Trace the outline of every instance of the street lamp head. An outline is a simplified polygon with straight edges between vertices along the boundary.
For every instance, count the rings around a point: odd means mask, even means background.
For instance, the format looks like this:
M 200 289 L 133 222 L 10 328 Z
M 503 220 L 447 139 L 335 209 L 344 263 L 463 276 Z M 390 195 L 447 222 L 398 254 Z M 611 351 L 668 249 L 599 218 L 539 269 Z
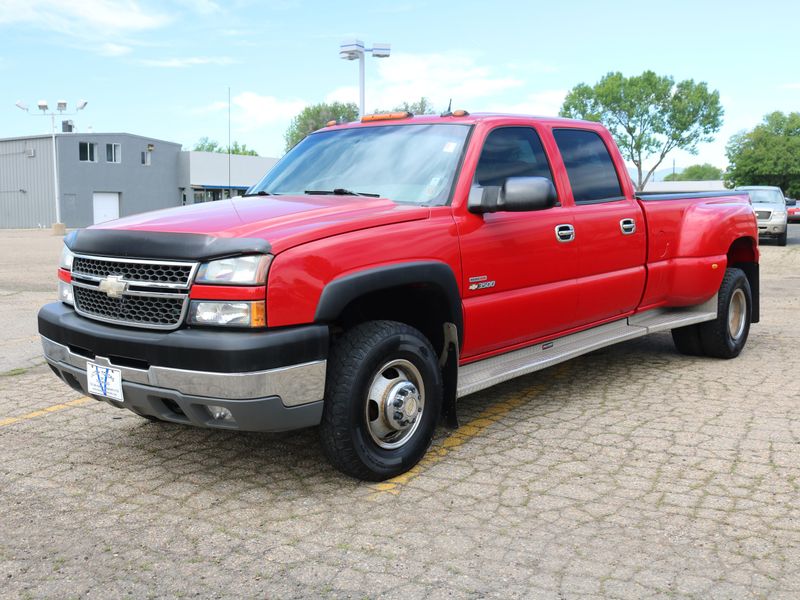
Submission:
M 40 100 L 37 104 L 38 108 L 44 112 L 48 111 L 48 104 L 46 100 Z
M 390 44 L 386 43 L 373 43 L 372 56 L 380 58 L 390 56 Z
M 88 103 L 88 101 L 84 100 L 79 100 L 77 104 L 77 110 L 83 110 L 86 106 Z
M 340 58 L 348 60 L 354 60 L 359 58 L 364 55 L 364 43 L 360 40 L 348 40 L 340 44 L 340 53 L 339 51 Z
M 67 108 L 67 102 L 64 100 L 58 100 L 57 103 L 57 110 L 61 112 L 65 111 Z
M 28 109 L 28 105 L 24 103 L 24 102 L 20 100 L 15 103 L 16 106 L 22 110 L 26 111 L 27 113 Z

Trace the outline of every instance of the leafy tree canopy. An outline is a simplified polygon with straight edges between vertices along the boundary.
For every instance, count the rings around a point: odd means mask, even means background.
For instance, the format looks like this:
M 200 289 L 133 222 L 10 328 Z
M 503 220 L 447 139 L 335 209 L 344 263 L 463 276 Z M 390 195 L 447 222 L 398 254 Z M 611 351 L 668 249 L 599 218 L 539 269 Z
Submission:
M 787 197 L 800 197 L 800 112 L 794 112 L 787 114 L 776 111 L 765 116 L 763 121 L 751 131 L 738 133 L 731 138 L 726 148 L 729 166 L 725 176 L 726 183 L 731 186 L 746 185 L 771 185 L 780 187 Z
M 435 110 L 430 100 L 425 97 L 420 97 L 420 99 L 410 103 L 405 101 L 401 104 L 396 106 L 390 110 L 376 110 L 375 113 L 384 113 L 406 111 L 416 115 L 428 115 L 437 114 L 438 111 Z
M 195 151 L 211 152 L 228 154 L 228 148 L 220 145 L 217 141 L 211 140 L 207 137 L 201 137 L 192 149 Z M 246 144 L 240 144 L 236 141 L 234 141 L 231 146 L 230 153 L 236 155 L 241 155 L 258 156 L 258 153 L 254 150 L 247 148 Z
M 292 148 L 309 134 L 323 127 L 330 121 L 354 121 L 358 119 L 359 113 L 358 105 L 351 103 L 333 102 L 316 104 L 305 107 L 292 121 L 284 136 L 286 152 Z
M 638 172 L 637 189 L 641 190 L 670 151 L 680 149 L 695 154 L 699 143 L 713 141 L 713 135 L 721 128 L 723 112 L 717 91 L 709 91 L 706 82 L 695 83 L 692 79 L 676 82 L 669 76 L 659 76 L 650 70 L 638 76 L 626 77 L 619 72 L 610 72 L 593 86 L 582 83 L 574 87 L 567 95 L 560 111 L 561 116 L 602 122 L 609 129 L 617 143 L 624 158 L 635 165 Z M 652 157 L 654 165 L 644 174 L 643 163 Z
M 691 165 L 679 173 L 671 174 L 664 177 L 664 181 L 694 181 L 717 180 L 722 179 L 722 170 L 708 163 Z

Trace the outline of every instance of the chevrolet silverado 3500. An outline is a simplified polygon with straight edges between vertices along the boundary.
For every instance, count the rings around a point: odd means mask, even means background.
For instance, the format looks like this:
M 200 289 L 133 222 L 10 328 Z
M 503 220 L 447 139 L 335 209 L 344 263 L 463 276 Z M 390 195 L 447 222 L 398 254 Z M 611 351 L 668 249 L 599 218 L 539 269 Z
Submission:
M 605 346 L 651 333 L 670 329 L 679 352 L 731 359 L 739 354 L 759 313 L 758 228 L 746 192 L 636 195 L 612 136 L 598 123 L 457 111 L 436 117 L 414 117 L 406 113 L 369 116 L 356 123 L 331 124 L 304 139 L 243 197 L 131 216 L 67 234 L 59 268 L 59 301 L 42 307 L 38 319 L 45 356 L 53 371 L 73 388 L 149 419 L 220 429 L 279 431 L 318 425 L 324 453 L 343 473 L 369 480 L 382 480 L 408 470 L 425 454 L 439 420 L 456 427 L 456 399 L 517 376 L 530 373 Z

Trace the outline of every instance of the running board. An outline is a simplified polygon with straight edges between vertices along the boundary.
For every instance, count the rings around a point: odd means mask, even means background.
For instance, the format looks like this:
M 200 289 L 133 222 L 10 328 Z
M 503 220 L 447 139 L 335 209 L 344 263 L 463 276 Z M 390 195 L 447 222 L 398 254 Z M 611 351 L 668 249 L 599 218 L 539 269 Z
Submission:
M 691 325 L 715 319 L 717 315 L 717 294 L 702 305 L 683 308 L 655 309 L 576 333 L 462 366 L 458 372 L 457 397 L 463 397 L 508 380 L 543 369 L 607 346 L 653 333 Z

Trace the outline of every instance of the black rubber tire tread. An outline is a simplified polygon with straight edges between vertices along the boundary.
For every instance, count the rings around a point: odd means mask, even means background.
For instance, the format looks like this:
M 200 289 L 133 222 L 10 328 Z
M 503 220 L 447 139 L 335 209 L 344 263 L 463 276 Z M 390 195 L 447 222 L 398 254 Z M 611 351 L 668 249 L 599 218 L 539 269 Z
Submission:
M 718 300 L 717 319 L 699 324 L 699 333 L 703 349 L 706 355 L 711 357 L 729 359 L 737 357 L 746 343 L 751 322 L 752 304 L 752 297 L 748 279 L 743 270 L 736 268 L 727 268 L 718 293 Z M 746 317 L 745 328 L 740 338 L 735 342 L 731 339 L 728 329 L 728 311 L 731 296 L 737 288 L 741 288 L 744 292 L 746 300 Z
M 343 473 L 362 480 L 381 481 L 398 475 L 412 468 L 424 455 L 430 445 L 441 409 L 442 379 L 433 348 L 425 336 L 414 328 L 400 322 L 380 320 L 362 323 L 345 332 L 333 345 L 328 360 L 324 409 L 319 429 L 322 448 L 330 463 Z M 376 354 L 376 348 L 387 344 L 389 340 L 401 340 L 404 346 L 411 344 L 419 348 L 416 364 L 425 382 L 425 402 L 424 419 L 411 439 L 398 450 L 390 451 L 381 449 L 366 435 L 357 430 L 363 413 L 363 384 L 374 375 L 372 364 L 384 361 L 392 354 Z M 386 456 L 391 452 L 401 454 L 401 462 L 391 465 L 382 465 L 364 460 L 366 451 L 366 458 Z M 405 354 L 406 359 L 412 358 L 411 354 Z
M 677 350 L 682 354 L 690 356 L 704 356 L 705 354 L 700 338 L 699 327 L 697 324 L 679 328 L 671 330 L 672 338 Z
M 788 226 L 787 224 L 787 229 L 777 238 L 777 242 L 779 246 L 786 246 L 787 244 L 788 232 Z

